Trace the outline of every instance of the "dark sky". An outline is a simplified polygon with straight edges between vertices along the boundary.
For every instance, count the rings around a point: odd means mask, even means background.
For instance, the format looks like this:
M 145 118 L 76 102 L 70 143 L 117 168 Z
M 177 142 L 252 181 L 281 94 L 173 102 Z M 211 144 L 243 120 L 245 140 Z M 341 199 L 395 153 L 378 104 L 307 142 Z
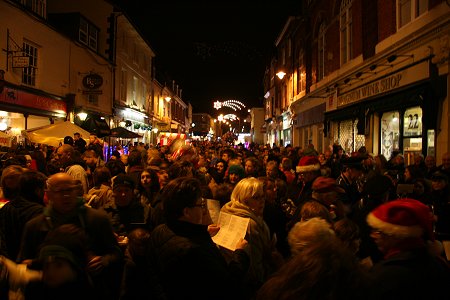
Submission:
M 214 100 L 224 101 L 230 99 L 239 100 L 249 107 L 262 106 L 263 92 L 263 74 L 275 41 L 289 15 L 294 15 L 298 13 L 299 0 L 246 0 L 173 1 L 165 0 L 121 0 L 126 4 L 125 8 L 147 38 L 156 54 L 157 77 L 161 79 L 161 75 L 176 81 L 183 90 L 183 99 L 193 105 L 193 111 L 217 114 L 213 106 Z

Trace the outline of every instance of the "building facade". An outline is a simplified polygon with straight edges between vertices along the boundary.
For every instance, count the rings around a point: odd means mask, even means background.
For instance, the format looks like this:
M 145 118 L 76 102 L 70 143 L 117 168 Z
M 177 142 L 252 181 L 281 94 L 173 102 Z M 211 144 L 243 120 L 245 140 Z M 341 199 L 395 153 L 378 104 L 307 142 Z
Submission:
M 439 160 L 441 155 L 449 150 L 448 97 L 448 67 L 449 55 L 450 7 L 447 1 L 401 1 L 397 0 L 375 1 L 350 0 L 328 1 L 303 1 L 303 14 L 287 22 L 277 42 L 277 62 L 273 74 L 283 69 L 286 74 L 284 79 L 287 84 L 279 90 L 279 114 L 273 114 L 279 122 L 284 119 L 283 111 L 290 111 L 293 145 L 303 147 L 312 142 L 320 152 L 335 144 L 340 144 L 349 154 L 364 146 L 373 154 L 382 154 L 389 159 L 393 153 L 404 153 L 407 163 L 411 163 L 415 153 L 426 155 L 435 155 Z M 292 68 L 288 68 L 283 62 L 289 62 Z

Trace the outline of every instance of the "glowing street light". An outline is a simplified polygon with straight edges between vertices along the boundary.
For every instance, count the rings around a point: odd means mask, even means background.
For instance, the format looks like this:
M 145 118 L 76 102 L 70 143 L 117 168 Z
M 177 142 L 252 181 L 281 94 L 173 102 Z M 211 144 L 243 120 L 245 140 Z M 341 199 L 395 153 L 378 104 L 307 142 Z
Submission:
M 280 80 L 283 79 L 286 74 L 286 73 L 282 71 L 278 71 L 280 72 L 276 73 L 276 75 Z

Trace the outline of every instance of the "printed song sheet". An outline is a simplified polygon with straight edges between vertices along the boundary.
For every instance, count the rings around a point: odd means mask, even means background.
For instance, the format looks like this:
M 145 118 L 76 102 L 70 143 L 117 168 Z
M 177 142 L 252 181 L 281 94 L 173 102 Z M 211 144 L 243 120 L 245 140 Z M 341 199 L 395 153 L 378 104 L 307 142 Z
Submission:
M 442 242 L 444 249 L 444 250 L 446 257 L 447 261 L 450 261 L 450 241 L 444 241 Z
M 246 234 L 249 222 L 249 218 L 244 218 L 236 216 L 226 213 L 220 212 L 217 224 L 220 226 L 220 229 L 216 235 L 212 239 L 216 244 L 231 250 L 233 251 L 236 250 L 236 246 L 240 239 L 244 239 Z
M 220 211 L 220 202 L 216 200 L 211 199 L 207 199 L 207 206 L 210 216 L 212 220 L 213 224 L 218 224 L 219 215 Z

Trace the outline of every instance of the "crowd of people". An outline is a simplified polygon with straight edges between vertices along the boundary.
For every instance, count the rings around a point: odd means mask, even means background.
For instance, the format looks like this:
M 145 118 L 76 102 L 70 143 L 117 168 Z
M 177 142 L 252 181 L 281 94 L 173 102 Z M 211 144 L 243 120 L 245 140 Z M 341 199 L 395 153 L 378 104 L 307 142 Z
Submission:
M 337 144 L 320 154 L 313 145 L 303 148 L 288 146 L 284 147 L 250 144 L 248 148 L 212 142 L 194 142 L 188 145 L 178 139 L 168 146 L 130 145 L 128 153 L 115 151 L 104 157 L 100 140 L 93 135 L 86 145 L 76 133 L 57 148 L 36 148 L 7 153 L 2 160 L 0 211 L 0 299 L 309 299 L 447 299 L 450 271 L 444 245 L 450 240 L 450 152 L 442 155 L 442 165 L 438 166 L 434 157 L 417 154 L 408 166 L 401 154 L 395 153 L 389 158 L 368 153 L 364 147 L 353 153 L 347 153 Z M 216 200 L 220 205 L 220 212 L 249 219 L 245 238 L 238 241 L 234 251 L 215 244 L 212 239 L 221 229 L 214 223 L 208 210 L 208 200 Z

